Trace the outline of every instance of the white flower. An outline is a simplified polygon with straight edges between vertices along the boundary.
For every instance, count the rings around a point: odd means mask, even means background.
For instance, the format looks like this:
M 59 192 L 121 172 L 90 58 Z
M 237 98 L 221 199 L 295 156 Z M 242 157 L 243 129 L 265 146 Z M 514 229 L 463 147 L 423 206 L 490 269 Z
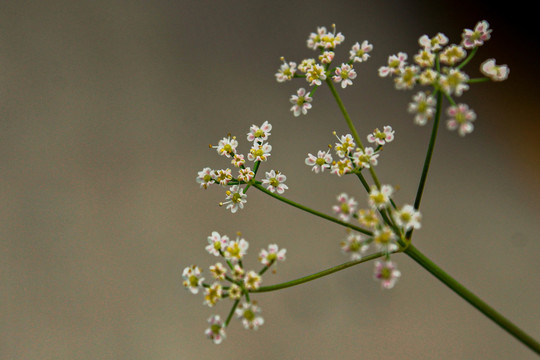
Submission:
M 385 77 L 389 75 L 400 74 L 405 66 L 408 55 L 405 53 L 401 52 L 396 55 L 391 55 L 388 59 L 388 66 L 384 66 L 379 68 L 378 72 L 380 77 Z
M 252 303 L 243 302 L 236 308 L 235 312 L 237 317 L 242 320 L 243 325 L 245 329 L 251 329 L 256 330 L 264 324 L 264 319 L 259 315 L 260 311 L 260 308 Z
M 306 73 L 306 79 L 308 83 L 310 83 L 311 86 L 316 85 L 320 86 L 322 84 L 322 80 L 326 80 L 326 73 L 324 67 L 319 64 L 315 64 L 308 69 Z
M 284 62 L 283 63 L 278 71 L 275 75 L 276 76 L 276 80 L 281 83 L 292 79 L 296 71 L 296 64 L 295 62 L 291 62 L 287 63 L 283 57 L 280 59 Z
M 342 158 L 345 157 L 349 156 L 350 153 L 355 149 L 356 145 L 354 141 L 352 136 L 350 134 L 344 135 L 340 136 L 342 137 L 337 137 L 337 135 L 334 131 L 334 135 L 338 138 L 339 143 L 336 143 L 334 149 L 337 155 Z
M 259 127 L 253 124 L 250 128 L 250 132 L 247 135 L 247 140 L 251 142 L 255 142 L 256 141 L 260 143 L 261 143 L 267 140 L 269 135 L 271 135 L 270 130 L 271 132 L 272 126 L 272 125 L 266 121 Z
M 342 64 L 341 67 L 336 68 L 335 73 L 335 75 L 331 78 L 337 83 L 341 82 L 341 87 L 346 89 L 347 85 L 352 85 L 352 79 L 355 79 L 357 75 L 355 71 L 351 65 L 346 64 Z
M 193 294 L 197 294 L 202 286 L 204 280 L 201 276 L 201 269 L 197 266 L 193 265 L 189 267 L 186 267 L 183 271 L 182 275 L 184 280 L 183 285 L 187 289 Z
M 329 149 L 325 152 L 319 150 L 316 157 L 310 153 L 309 153 L 307 158 L 305 160 L 306 165 L 312 166 L 312 169 L 315 173 L 324 172 L 324 170 L 330 168 L 333 160 Z
M 333 51 L 324 51 L 323 54 L 319 55 L 319 61 L 323 64 L 329 64 L 333 61 L 335 54 Z
M 481 72 L 492 80 L 495 81 L 501 81 L 506 80 L 510 71 L 507 65 L 496 65 L 495 59 L 488 59 L 481 64 Z
M 209 328 L 205 330 L 205 335 L 216 344 L 220 344 L 226 336 L 225 331 L 225 327 L 219 315 L 213 315 L 208 319 L 208 323 L 211 324 Z
M 358 234 L 351 233 L 345 240 L 341 242 L 341 246 L 343 253 L 350 255 L 351 260 L 358 260 L 362 258 L 363 253 L 369 248 L 369 244 L 366 243 L 362 235 Z
M 230 138 L 232 137 L 228 136 L 230 137 L 224 138 L 218 142 L 218 147 L 217 145 L 216 149 L 219 155 L 223 155 L 227 157 L 231 157 L 230 156 L 235 154 L 236 148 L 238 146 L 238 142 L 235 137 Z
M 297 92 L 297 95 L 292 95 L 290 101 L 293 105 L 290 110 L 293 111 L 294 116 L 297 117 L 301 114 L 306 115 L 308 110 L 312 108 L 311 102 L 313 98 L 309 96 L 304 88 L 300 88 Z
M 381 146 L 394 140 L 394 131 L 391 126 L 385 126 L 384 125 L 382 133 L 378 128 L 374 130 L 375 131 L 367 136 L 367 140 L 371 143 L 376 143 Z
M 205 167 L 205 168 L 198 172 L 198 175 L 196 179 L 197 183 L 200 183 L 200 187 L 206 189 L 211 184 L 215 183 L 214 178 L 214 172 L 211 168 L 207 167 Z
M 433 67 L 434 63 L 435 55 L 429 50 L 425 49 L 421 49 L 418 54 L 414 57 L 415 61 L 419 66 L 424 67 Z
M 395 242 L 397 237 L 390 227 L 385 225 L 381 228 L 375 229 L 373 237 L 373 240 L 378 250 L 383 252 L 390 253 L 398 249 L 398 247 Z
M 436 36 L 430 39 L 427 35 L 424 35 L 419 38 L 419 44 L 424 47 L 424 49 L 432 51 L 436 51 L 440 49 L 441 49 L 441 45 L 445 45 L 448 43 L 448 39 L 444 34 L 440 33 L 439 32 Z
M 374 277 L 375 279 L 381 281 L 381 287 L 384 289 L 389 289 L 393 288 L 398 279 L 401 275 L 401 271 L 397 270 L 397 266 L 394 262 L 388 261 L 382 261 L 378 260 L 375 262 Z
M 440 59 L 441 63 L 449 65 L 453 65 L 464 59 L 467 53 L 466 52 L 461 46 L 456 45 L 452 45 L 447 47 L 440 53 Z
M 280 194 L 284 193 L 285 190 L 289 187 L 283 183 L 286 181 L 286 176 L 278 171 L 278 172 L 271 170 L 270 172 L 266 172 L 266 179 L 262 179 L 262 183 L 270 192 L 276 192 Z
M 222 297 L 222 287 L 218 282 L 214 282 L 211 286 L 205 289 L 204 304 L 208 305 L 209 307 L 213 307 Z
M 267 161 L 267 158 L 271 155 L 270 153 L 272 149 L 271 145 L 267 143 L 263 143 L 259 144 L 258 143 L 254 143 L 254 144 L 250 150 L 250 152 L 248 155 L 248 160 L 253 161 Z
M 204 248 L 211 254 L 218 256 L 220 255 L 220 251 L 223 251 L 228 245 L 229 241 L 229 237 L 226 235 L 221 236 L 218 232 L 214 231 L 213 231 L 211 235 L 212 236 L 208 236 L 208 241 L 209 245 Z
M 474 48 L 483 45 L 484 41 L 490 40 L 490 34 L 492 31 L 489 27 L 488 22 L 484 20 L 477 23 L 475 27 L 474 31 L 469 29 L 465 29 L 462 35 L 463 40 L 462 43 L 465 48 Z
M 228 245 L 224 251 L 225 258 L 235 264 L 242 260 L 245 255 L 246 255 L 249 244 L 246 240 L 242 238 L 236 239 L 238 240 L 230 241 Z M 233 273 L 234 271 L 237 269 L 233 269 Z M 242 275 L 243 277 L 243 272 Z
M 353 168 L 353 164 L 352 161 L 348 158 L 344 158 L 336 162 L 334 162 L 331 168 L 331 173 L 340 176 L 340 177 L 348 173 L 352 172 Z
M 352 216 L 356 211 L 358 204 L 353 197 L 349 197 L 346 193 L 342 193 L 337 197 L 338 205 L 333 205 L 332 209 L 338 216 L 341 220 L 346 222 L 349 221 Z
M 230 209 L 232 213 L 236 213 L 239 208 L 243 209 L 244 205 L 247 201 L 246 199 L 247 195 L 242 191 L 244 190 L 237 185 L 233 185 L 230 189 L 226 191 L 226 201 L 219 205 L 227 205 L 225 209 Z
M 458 129 L 459 136 L 464 136 L 469 133 L 473 132 L 474 126 L 472 123 L 476 118 L 476 113 L 465 104 L 459 104 L 456 106 L 451 106 L 447 109 L 447 113 L 451 118 L 447 120 L 447 128 L 450 130 L 454 130 Z
M 264 266 L 268 266 L 272 264 L 277 261 L 285 261 L 286 249 L 279 249 L 278 244 L 271 244 L 268 246 L 268 250 L 262 248 L 259 254 L 258 259 Z
M 247 290 L 256 290 L 259 288 L 262 281 L 262 277 L 258 274 L 255 271 L 251 270 L 246 275 L 244 279 L 244 285 Z
M 232 179 L 232 173 L 231 169 L 221 169 L 219 170 L 215 170 L 213 175 L 215 181 L 224 186 L 228 184 Z
M 420 212 L 415 209 L 413 205 L 404 205 L 400 210 L 395 212 L 393 216 L 395 221 L 397 225 L 401 227 L 406 231 L 413 229 L 418 229 L 422 226 L 420 222 L 422 218 Z
M 252 168 L 247 167 L 239 170 L 238 180 L 242 181 L 247 183 L 248 182 L 252 180 L 254 178 L 255 174 L 251 169 Z
M 228 296 L 233 300 L 237 300 L 241 298 L 242 294 L 242 290 L 240 286 L 234 283 L 232 283 L 228 291 Z
M 220 280 L 224 280 L 227 272 L 227 269 L 219 262 L 214 265 L 211 265 L 209 269 L 215 279 Z
M 436 101 L 434 97 L 430 95 L 429 96 L 424 92 L 420 91 L 413 98 L 414 101 L 409 104 L 408 109 L 408 113 L 416 113 L 414 120 L 415 124 L 420 125 L 425 125 L 428 120 L 432 119 L 435 113 L 435 109 Z
M 464 73 L 457 69 L 449 69 L 446 75 L 441 75 L 439 79 L 439 84 L 445 93 L 446 92 L 450 96 L 453 92 L 457 96 L 461 96 L 464 91 L 469 89 L 469 85 L 466 83 L 469 79 L 468 75 Z
M 372 166 L 376 166 L 378 162 L 377 157 L 378 159 L 379 153 L 375 153 L 374 149 L 371 147 L 365 147 L 364 150 L 358 149 L 352 154 L 353 161 L 356 167 L 361 169 L 364 168 L 369 168 Z
M 375 209 L 382 209 L 386 207 L 390 204 L 390 198 L 393 193 L 394 189 L 391 185 L 381 185 L 380 191 L 376 186 L 372 186 L 369 195 L 368 201 L 371 207 Z
M 420 72 L 420 67 L 413 65 L 404 67 L 401 71 L 394 79 L 395 84 L 395 88 L 399 90 L 405 90 L 412 89 L 416 83 L 419 77 L 418 73 Z
M 317 50 L 319 46 L 322 46 L 321 41 L 322 37 L 326 35 L 327 31 L 326 27 L 322 26 L 324 27 L 317 27 L 317 32 L 315 33 L 311 33 L 307 41 L 307 47 L 314 50 Z
M 373 49 L 373 45 L 369 44 L 367 40 L 364 40 L 360 46 L 359 42 L 355 43 L 350 51 L 350 59 L 354 62 L 362 62 L 367 61 L 370 56 L 369 54 Z

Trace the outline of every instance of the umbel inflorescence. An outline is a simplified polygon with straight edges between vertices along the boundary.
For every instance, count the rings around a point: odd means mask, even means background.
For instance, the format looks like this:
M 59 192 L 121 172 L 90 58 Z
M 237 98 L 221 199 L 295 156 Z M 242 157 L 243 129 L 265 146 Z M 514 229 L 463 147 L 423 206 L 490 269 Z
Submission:
M 281 59 L 282 63 L 275 76 L 279 84 L 298 79 L 308 82 L 291 96 L 291 111 L 295 117 L 306 115 L 313 105 L 313 97 L 317 88 L 325 84 L 329 87 L 351 131 L 347 134 L 332 133 L 338 141 L 323 150 L 308 154 L 305 163 L 316 174 L 327 172 L 339 176 L 357 176 L 367 194 L 365 207 L 360 208 L 356 198 L 346 193 L 337 194 L 337 202 L 332 208 L 333 216 L 313 210 L 284 197 L 286 176 L 278 170 L 265 171 L 264 177 L 257 177 L 260 167 L 267 163 L 271 155 L 272 147 L 269 142 L 272 126 L 269 122 L 251 126 L 245 137 L 250 149 L 245 155 L 238 150 L 239 142 L 236 136 L 228 135 L 209 147 L 229 161 L 230 165 L 223 169 L 204 168 L 198 172 L 197 181 L 204 190 L 213 187 L 225 189 L 225 199 L 219 203 L 233 214 L 246 207 L 248 190 L 254 188 L 283 202 L 346 227 L 347 234 L 340 244 L 342 251 L 350 258 L 347 267 L 361 262 L 369 257 L 374 260 L 374 278 L 380 282 L 382 288 L 391 289 L 401 275 L 390 255 L 400 252 L 405 252 L 411 243 L 412 232 L 421 227 L 422 216 L 418 210 L 429 163 L 428 156 L 414 204 L 396 205 L 393 199 L 395 187 L 380 182 L 374 169 L 378 165 L 382 149 L 394 140 L 395 132 L 389 124 L 376 129 L 365 137 L 370 146 L 364 146 L 334 86 L 338 84 L 344 89 L 351 87 L 358 76 L 354 65 L 368 61 L 373 47 L 367 40 L 355 43 L 348 52 L 348 60 L 335 67 L 336 49 L 346 38 L 333 27 L 331 32 L 321 26 L 307 39 L 307 47 L 317 52 L 318 56 L 305 59 L 298 63 Z M 387 64 L 377 70 L 381 77 L 393 78 L 397 90 L 410 90 L 419 85 L 429 89 L 417 92 L 407 110 L 414 115 L 414 124 L 425 125 L 433 119 L 435 132 L 441 115 L 441 105 L 443 96 L 450 104 L 446 111 L 448 129 L 457 131 L 462 136 L 471 133 L 476 115 L 467 105 L 453 100 L 469 90 L 470 84 L 489 80 L 500 81 L 507 78 L 510 69 L 505 65 L 496 65 L 495 59 L 488 59 L 481 64 L 480 71 L 485 77 L 471 78 L 462 70 L 491 35 L 488 23 L 481 20 L 473 30 L 465 29 L 460 44 L 450 44 L 448 39 L 442 32 L 432 37 L 424 35 L 419 38 L 420 49 L 409 65 L 408 55 L 402 52 L 389 56 Z M 201 269 L 195 265 L 183 269 L 183 285 L 194 294 L 203 293 L 203 304 L 213 307 L 223 298 L 232 299 L 232 307 L 225 321 L 217 314 L 208 319 L 210 326 L 205 332 L 217 345 L 225 336 L 225 330 L 234 314 L 241 319 L 245 329 L 256 329 L 264 323 L 259 308 L 251 298 L 250 294 L 261 291 L 262 276 L 276 261 L 285 259 L 285 251 L 273 243 L 259 252 L 259 260 L 263 267 L 258 271 L 245 269 L 242 261 L 247 252 L 248 242 L 239 235 L 235 241 L 215 231 L 208 237 L 207 252 L 223 260 L 209 267 L 212 282 L 206 282 Z M 371 248 L 377 251 L 369 256 L 364 255 Z M 292 281 L 281 287 L 292 286 L 297 283 Z M 370 184 L 366 178 L 369 174 L 372 180 Z

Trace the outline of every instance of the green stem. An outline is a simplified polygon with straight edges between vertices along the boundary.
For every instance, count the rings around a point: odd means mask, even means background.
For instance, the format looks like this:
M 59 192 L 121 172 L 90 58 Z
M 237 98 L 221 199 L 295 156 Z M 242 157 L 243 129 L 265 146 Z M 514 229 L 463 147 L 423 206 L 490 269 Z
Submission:
M 351 224 L 345 222 L 325 214 L 295 202 L 272 192 L 263 187 L 261 184 L 253 183 L 252 186 L 269 195 L 285 203 L 302 210 L 330 221 L 351 229 L 367 235 L 372 236 L 373 234 L 372 232 Z
M 437 136 L 441 113 L 442 99 L 442 92 L 438 91 L 437 94 L 437 100 L 435 117 L 432 131 L 428 147 L 418 188 L 416 195 L 414 206 L 418 211 L 420 204 L 427 177 L 434 148 Z
M 345 269 L 349 267 L 354 266 L 358 264 L 376 259 L 385 255 L 386 254 L 382 252 L 378 252 L 362 258 L 358 260 L 353 260 L 322 271 L 303 277 L 297 279 L 274 285 L 266 286 L 258 288 L 260 289 L 249 291 L 254 293 L 267 292 L 279 290 L 290 287 L 302 284 L 331 274 Z
M 231 320 L 236 308 L 237 308 L 238 304 L 239 304 L 240 300 L 236 300 L 233 305 L 231 309 L 225 322 L 224 326 L 227 327 L 230 321 Z
M 433 275 L 470 304 L 481 312 L 514 337 L 533 351 L 540 355 L 540 343 L 538 342 L 499 313 L 440 268 L 429 259 L 410 243 L 408 248 L 403 251 L 420 265 Z

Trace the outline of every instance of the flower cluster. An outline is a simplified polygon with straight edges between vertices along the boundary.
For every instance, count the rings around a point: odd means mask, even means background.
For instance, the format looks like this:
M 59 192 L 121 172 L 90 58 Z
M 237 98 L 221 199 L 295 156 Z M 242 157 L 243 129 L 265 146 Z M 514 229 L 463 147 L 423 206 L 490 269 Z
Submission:
M 333 135 L 337 137 L 338 141 L 333 148 L 336 156 L 339 160 L 335 161 L 330 153 L 330 148 L 326 151 L 319 150 L 316 155 L 309 153 L 305 161 L 306 165 L 311 166 L 314 173 L 324 172 L 326 168 L 333 174 L 340 176 L 350 173 L 359 173 L 362 169 L 377 165 L 380 151 L 385 144 L 394 140 L 394 131 L 391 126 L 384 126 L 382 131 L 375 129 L 373 133 L 369 134 L 367 137 L 368 142 L 377 144 L 376 148 L 370 147 L 358 147 L 350 133 L 339 137 L 335 131 Z
M 283 183 L 286 181 L 286 176 L 278 171 L 272 170 L 266 173 L 266 178 L 261 181 L 255 180 L 256 173 L 261 162 L 266 162 L 271 154 L 272 146 L 267 142 L 268 138 L 271 134 L 272 125 L 266 121 L 260 126 L 252 125 L 246 139 L 251 143 L 251 147 L 247 156 L 247 160 L 254 163 L 253 168 L 246 166 L 246 157 L 237 151 L 238 143 L 235 137 L 228 136 L 219 141 L 217 146 L 210 145 L 210 148 L 215 148 L 218 154 L 231 159 L 231 164 L 238 169 L 236 177 L 234 177 L 231 169 L 213 169 L 206 167 L 199 171 L 196 180 L 200 185 L 200 187 L 206 189 L 212 184 L 216 184 L 226 187 L 230 187 L 226 191 L 226 197 L 225 201 L 220 203 L 220 207 L 224 205 L 233 213 L 237 213 L 238 209 L 243 209 L 247 196 L 246 192 L 249 186 L 253 184 L 261 184 L 266 187 L 269 191 L 281 194 L 289 187 Z
M 239 318 L 246 329 L 256 329 L 264 323 L 264 319 L 260 315 L 260 308 L 250 298 L 249 293 L 260 288 L 263 274 L 278 261 L 285 261 L 286 249 L 279 249 L 276 244 L 270 244 L 267 249 L 260 249 L 258 260 L 263 266 L 261 270 L 257 272 L 253 270 L 248 271 L 244 268 L 243 261 L 249 247 L 249 243 L 239 235 L 234 241 L 226 235 L 221 235 L 214 230 L 208 238 L 207 252 L 217 257 L 221 257 L 225 261 L 226 266 L 219 261 L 209 267 L 213 283 L 206 283 L 201 270 L 198 266 L 193 265 L 185 268 L 182 274 L 184 287 L 194 294 L 203 293 L 204 299 L 203 304 L 212 307 L 219 301 L 226 298 L 233 300 L 232 312 Z M 215 344 L 219 344 L 226 336 L 225 331 L 231 316 L 229 316 L 227 322 L 223 322 L 219 315 L 213 315 L 208 320 L 210 327 L 204 332 Z M 227 285 L 222 283 L 227 281 Z
M 290 101 L 292 104 L 291 110 L 295 116 L 306 115 L 308 110 L 312 107 L 312 96 L 315 89 L 319 86 L 321 86 L 323 81 L 333 81 L 340 84 L 342 88 L 353 85 L 353 80 L 358 76 L 353 66 L 356 62 L 360 63 L 368 60 L 373 47 L 368 41 L 358 42 L 354 44 L 349 52 L 349 60 L 336 67 L 330 67 L 335 57 L 335 49 L 338 45 L 342 44 L 345 38 L 341 33 L 336 33 L 335 25 L 332 25 L 333 31 L 329 32 L 325 27 L 318 27 L 316 32 L 310 34 L 307 43 L 307 48 L 320 52 L 319 58 L 307 58 L 302 60 L 298 66 L 296 62 L 287 62 L 284 57 L 281 57 L 282 64 L 275 75 L 277 81 L 281 83 L 296 78 L 304 78 L 313 90 L 309 91 L 302 87 L 297 90 L 297 94 L 291 96 Z
M 384 254 L 384 261 L 375 262 L 374 278 L 381 281 L 381 286 L 388 289 L 393 287 L 400 275 L 395 263 L 390 260 L 390 255 L 399 249 L 406 241 L 405 236 L 408 231 L 421 228 L 421 214 L 411 205 L 405 205 L 400 208 L 396 207 L 391 199 L 395 189 L 389 185 L 381 185 L 380 187 L 372 186 L 368 196 L 368 202 L 371 208 L 358 210 L 358 204 L 354 198 L 345 193 L 338 195 L 338 204 L 333 206 L 333 212 L 343 221 L 348 222 L 354 218 L 363 226 L 369 229 L 369 235 L 349 231 L 346 239 L 341 242 L 342 251 L 350 256 L 351 260 L 360 260 L 373 243 L 376 249 Z
M 433 93 L 443 92 L 452 104 L 446 112 L 449 117 L 446 124 L 449 130 L 457 130 L 461 137 L 473 131 L 473 122 L 477 115 L 465 104 L 458 104 L 454 101 L 453 96 L 458 97 L 468 90 L 470 83 L 485 80 L 502 81 L 508 77 L 509 69 L 507 65 L 496 65 L 495 59 L 488 59 L 481 64 L 480 71 L 486 77 L 481 79 L 471 79 L 462 69 L 472 58 L 476 54 L 478 47 L 484 44 L 491 36 L 491 30 L 487 21 L 479 21 L 473 30 L 465 29 L 462 34 L 462 40 L 460 44 L 448 44 L 449 40 L 444 34 L 440 33 L 431 38 L 426 35 L 422 35 L 418 42 L 421 48 L 413 58 L 414 64 L 407 64 L 408 55 L 402 52 L 390 56 L 386 65 L 379 68 L 379 76 L 384 77 L 393 77 L 396 89 L 413 89 L 417 84 L 432 87 Z M 409 104 L 408 111 L 415 115 L 414 122 L 419 125 L 424 125 L 435 116 L 436 99 L 430 92 L 419 91 L 413 98 L 413 102 Z M 470 51 L 469 56 L 466 51 Z

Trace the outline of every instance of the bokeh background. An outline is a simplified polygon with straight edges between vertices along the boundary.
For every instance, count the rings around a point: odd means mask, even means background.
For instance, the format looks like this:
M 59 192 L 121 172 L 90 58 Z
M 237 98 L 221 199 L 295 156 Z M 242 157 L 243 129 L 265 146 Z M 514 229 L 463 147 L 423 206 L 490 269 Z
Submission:
M 423 228 L 415 233 L 414 244 L 433 260 L 534 337 L 540 339 L 539 147 L 538 46 L 532 12 L 517 0 L 499 8 L 490 2 L 376 1 L 96 1 L 0 1 L 0 359 L 336 359 L 535 359 L 532 353 L 405 256 L 395 256 L 403 275 L 393 291 L 383 291 L 372 279 L 372 264 L 364 264 L 302 286 L 256 296 L 267 323 L 256 332 L 248 331 L 234 318 L 224 343 L 215 347 L 203 334 L 210 314 L 228 315 L 229 303 L 225 301 L 210 309 L 181 286 L 181 270 L 192 263 L 207 268 L 214 260 L 203 250 L 212 230 L 232 236 L 239 230 L 250 243 L 246 264 L 255 268 L 258 249 L 275 242 L 288 249 L 288 259 L 263 281 L 267 285 L 303 276 L 346 261 L 338 246 L 346 231 L 277 202 L 256 191 L 249 191 L 246 210 L 234 215 L 217 205 L 225 196 L 219 188 L 199 189 L 194 177 L 204 167 L 225 168 L 229 163 L 207 147 L 230 133 L 239 136 L 241 152 L 248 150 L 244 135 L 252 124 L 272 123 L 272 156 L 261 170 L 277 169 L 288 175 L 289 198 L 328 213 L 338 193 L 346 191 L 363 203 L 365 195 L 355 179 L 312 174 L 304 162 L 305 156 L 334 142 L 331 132 L 345 133 L 347 129 L 327 89 L 318 89 L 309 116 L 293 118 L 288 99 L 303 82 L 278 84 L 274 77 L 282 56 L 297 62 L 314 54 L 304 46 L 308 35 L 318 26 L 335 24 L 347 39 L 337 52 L 337 59 L 344 59 L 353 43 L 367 39 L 375 45 L 371 60 L 357 68 L 359 76 L 352 87 L 340 92 L 362 135 L 390 123 L 398 138 L 384 151 L 377 171 L 382 182 L 399 186 L 396 201 L 413 203 L 430 129 L 415 126 L 406 108 L 414 92 L 396 92 L 390 80 L 377 78 L 377 70 L 390 55 L 402 50 L 414 55 L 419 35 L 442 32 L 457 43 L 463 28 L 471 28 L 482 18 L 491 22 L 493 35 L 466 71 L 474 77 L 482 60 L 493 57 L 512 68 L 508 82 L 476 84 L 460 98 L 477 112 L 476 131 L 463 139 L 442 127 L 421 209 L 424 216 Z

